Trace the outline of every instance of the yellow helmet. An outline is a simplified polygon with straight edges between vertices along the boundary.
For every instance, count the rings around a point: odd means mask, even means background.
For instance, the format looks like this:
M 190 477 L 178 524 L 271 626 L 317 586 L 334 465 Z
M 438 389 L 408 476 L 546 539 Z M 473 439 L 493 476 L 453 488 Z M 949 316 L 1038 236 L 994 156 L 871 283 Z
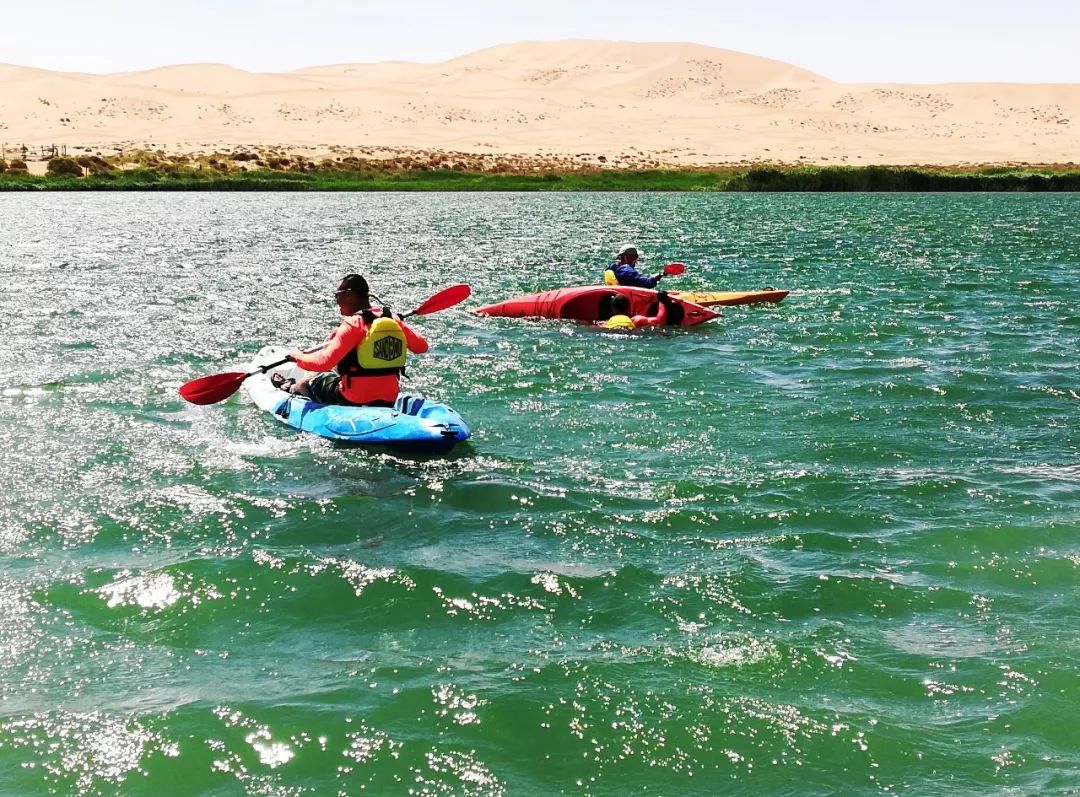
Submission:
M 633 321 L 629 316 L 623 315 L 614 315 L 604 323 L 604 327 L 608 329 L 621 330 L 631 330 L 635 329 L 635 325 Z

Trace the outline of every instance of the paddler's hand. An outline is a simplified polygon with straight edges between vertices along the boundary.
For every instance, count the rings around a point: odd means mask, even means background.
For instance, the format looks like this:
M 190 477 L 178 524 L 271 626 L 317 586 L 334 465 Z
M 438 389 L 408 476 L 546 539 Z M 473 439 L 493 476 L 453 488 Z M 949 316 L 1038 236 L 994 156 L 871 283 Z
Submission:
M 277 363 L 272 365 L 264 365 L 259 367 L 258 371 L 264 374 L 268 372 L 271 367 L 276 367 Z M 285 360 L 289 362 L 295 362 L 295 360 L 291 353 L 286 355 Z

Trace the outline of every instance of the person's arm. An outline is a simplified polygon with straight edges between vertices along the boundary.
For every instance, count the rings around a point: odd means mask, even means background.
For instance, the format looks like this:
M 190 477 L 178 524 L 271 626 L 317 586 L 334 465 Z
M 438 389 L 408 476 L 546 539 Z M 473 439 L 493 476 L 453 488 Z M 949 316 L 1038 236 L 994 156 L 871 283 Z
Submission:
M 423 354 L 429 350 L 429 345 L 427 340 L 421 335 L 413 330 L 399 317 L 396 318 L 405 335 L 408 351 L 414 354 Z
M 665 324 L 667 316 L 667 307 L 662 297 L 659 302 L 657 314 L 653 316 L 636 315 L 631 318 L 636 327 L 662 326 Z
M 323 372 L 332 370 L 348 351 L 357 347 L 366 333 L 366 328 L 358 318 L 350 318 L 343 321 L 332 334 L 328 341 L 317 351 L 307 353 L 299 349 L 294 349 L 289 352 L 289 357 L 304 370 L 316 372 Z
M 624 264 L 620 266 L 616 272 L 616 276 L 620 284 L 645 288 L 650 289 L 654 289 L 658 282 L 657 277 L 644 275 L 629 265 Z

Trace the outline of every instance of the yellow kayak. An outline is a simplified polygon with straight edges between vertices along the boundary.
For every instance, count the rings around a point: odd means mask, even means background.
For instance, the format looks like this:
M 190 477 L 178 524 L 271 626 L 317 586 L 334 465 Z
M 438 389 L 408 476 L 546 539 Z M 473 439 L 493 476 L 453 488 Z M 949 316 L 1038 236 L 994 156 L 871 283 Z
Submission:
M 788 295 L 788 290 L 765 289 L 754 291 L 669 291 L 670 295 L 684 301 L 690 302 L 705 307 L 743 305 L 761 303 L 778 303 Z

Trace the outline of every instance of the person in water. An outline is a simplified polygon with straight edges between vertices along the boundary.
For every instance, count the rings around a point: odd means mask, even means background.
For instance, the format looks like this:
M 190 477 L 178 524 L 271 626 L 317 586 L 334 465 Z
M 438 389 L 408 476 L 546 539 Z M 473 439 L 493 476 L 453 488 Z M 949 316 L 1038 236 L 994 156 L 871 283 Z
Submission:
M 613 315 L 605 321 L 599 322 L 599 326 L 605 329 L 629 331 L 642 327 L 661 326 L 665 324 L 667 317 L 666 301 L 668 297 L 666 291 L 658 291 L 659 300 L 656 316 L 636 315 L 632 317 L 629 315 L 630 307 L 629 297 L 618 293 L 612 297 L 611 304 Z
M 277 374 L 272 378 L 276 386 L 293 394 L 307 396 L 319 403 L 379 406 L 393 406 L 399 392 L 399 378 L 404 369 L 408 353 L 421 354 L 429 349 L 426 339 L 408 327 L 399 316 L 391 314 L 385 309 L 371 309 L 369 288 L 364 276 L 349 273 L 340 283 L 334 295 L 343 319 L 320 348 L 312 352 L 293 349 L 288 354 L 289 359 L 305 370 L 317 373 L 293 383 Z
M 663 272 L 653 276 L 641 274 L 635 266 L 640 257 L 639 253 L 635 246 L 627 245 L 620 248 L 615 259 L 608 267 L 604 274 L 604 280 L 606 284 L 632 286 L 650 289 L 655 289 L 660 279 L 664 276 Z

